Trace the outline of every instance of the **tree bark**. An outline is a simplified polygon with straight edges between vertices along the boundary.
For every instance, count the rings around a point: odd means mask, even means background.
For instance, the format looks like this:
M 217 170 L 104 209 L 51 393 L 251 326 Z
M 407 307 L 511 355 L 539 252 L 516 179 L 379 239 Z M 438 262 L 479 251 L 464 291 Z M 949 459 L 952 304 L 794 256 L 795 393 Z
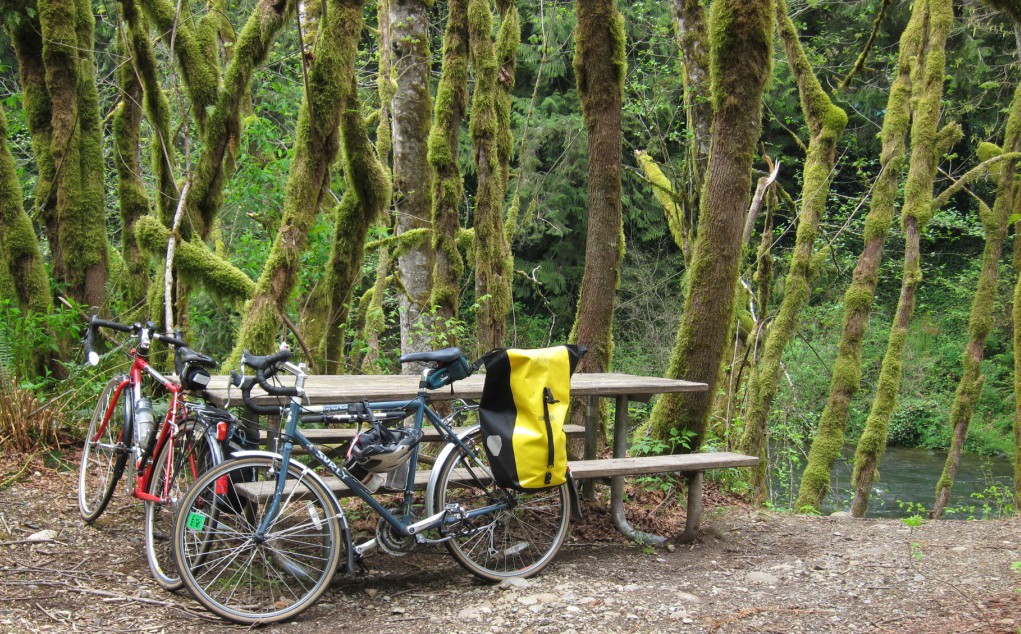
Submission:
M 604 372 L 609 371 L 613 348 L 612 330 L 614 302 L 625 247 L 624 242 L 621 201 L 622 103 L 626 64 L 624 18 L 617 9 L 616 0 L 580 0 L 575 3 L 577 16 L 574 67 L 588 138 L 587 156 L 588 169 L 587 224 L 584 272 L 570 340 L 589 348 L 577 367 L 579 372 Z M 584 424 L 585 408 L 579 402 L 572 410 L 572 419 L 577 424 Z
M 432 175 L 427 156 L 432 107 L 429 89 L 430 58 L 427 5 L 426 0 L 389 0 L 390 45 L 396 89 L 391 101 L 393 153 L 393 194 L 396 219 L 394 232 L 398 235 L 417 229 L 431 229 L 432 189 Z M 400 251 L 396 259 L 403 292 L 398 297 L 402 353 L 429 350 L 432 333 L 429 301 L 431 293 L 434 258 L 432 240 L 422 240 L 412 248 Z M 408 365 L 401 368 L 405 372 L 418 372 L 414 366 Z
M 362 26 L 362 2 L 358 0 L 333 0 L 328 5 L 309 78 L 310 87 L 299 114 L 294 155 L 289 173 L 280 228 L 246 311 L 237 342 L 226 367 L 233 367 L 245 348 L 258 353 L 269 352 L 282 325 L 288 302 L 297 282 L 301 256 L 307 242 L 308 233 L 317 215 L 329 177 L 329 168 L 339 148 L 338 127 L 343 109 L 351 100 L 358 42 Z
M 453 326 L 459 310 L 459 290 L 464 271 L 464 263 L 457 246 L 457 234 L 460 227 L 459 217 L 463 193 L 463 183 L 458 161 L 459 134 L 467 101 L 468 65 L 468 51 L 469 45 L 466 0 L 450 0 L 447 5 L 448 21 L 444 37 L 442 69 L 438 87 L 428 145 L 428 160 L 434 172 L 431 215 L 433 231 L 434 270 L 430 304 L 435 307 L 434 342 L 436 346 L 456 345 L 457 341 Z
M 864 245 L 853 273 L 852 281 L 844 296 L 845 312 L 841 339 L 830 385 L 829 395 L 810 449 L 807 465 L 802 477 L 796 509 L 819 509 L 830 486 L 832 467 L 842 449 L 851 400 L 860 387 L 862 344 L 872 310 L 885 240 L 894 219 L 898 186 L 903 169 L 910 118 L 911 72 L 913 60 L 921 54 L 925 13 L 921 4 L 916 4 L 908 24 L 901 36 L 897 72 L 890 88 L 883 124 L 880 168 L 865 222 Z
M 819 223 L 826 209 L 831 174 L 836 160 L 836 145 L 847 123 L 847 117 L 843 110 L 833 104 L 821 86 L 800 43 L 796 29 L 788 14 L 785 0 L 778 0 L 776 16 L 787 59 L 797 83 L 801 104 L 810 133 L 810 138 L 803 170 L 803 185 L 795 245 L 784 287 L 784 295 L 776 315 L 767 333 L 762 359 L 753 372 L 749 385 L 749 396 L 741 447 L 743 452 L 760 457 L 760 463 L 753 468 L 751 481 L 753 496 L 759 500 L 765 499 L 768 463 L 766 453 L 768 415 L 781 378 L 781 360 L 784 350 L 797 331 L 800 313 L 808 302 L 810 292 L 812 254 Z
M 672 429 L 694 432 L 690 450 L 697 450 L 702 441 L 732 320 L 741 249 L 741 236 L 751 188 L 751 169 L 755 144 L 759 136 L 762 93 L 771 71 L 774 4 L 769 0 L 717 0 L 711 4 L 709 20 L 712 82 L 711 102 L 713 109 L 712 144 L 700 206 L 698 229 L 689 275 L 690 283 L 668 372 L 669 377 L 707 382 L 707 392 L 663 395 L 653 408 L 651 422 L 654 435 L 668 441 Z
M 998 165 L 997 193 L 992 209 L 982 209 L 981 216 L 986 237 L 982 260 L 982 267 L 972 305 L 968 328 L 969 336 L 962 358 L 962 373 L 951 410 L 950 422 L 954 431 L 950 448 L 942 474 L 936 486 L 936 498 L 932 514 L 935 519 L 942 515 L 950 496 L 971 417 L 982 388 L 981 364 L 984 357 L 984 344 L 992 328 L 999 262 L 1008 228 L 1008 218 L 1017 208 L 1016 204 L 1021 190 L 1015 181 L 1017 163 L 1015 159 L 1006 159 Z M 1021 84 L 1015 90 L 1007 121 L 1002 151 L 1006 153 L 1017 152 L 1021 147 Z
M 932 216 L 933 183 L 938 162 L 936 150 L 945 65 L 946 40 L 953 21 L 952 3 L 948 0 L 920 0 L 914 10 L 923 10 L 924 45 L 912 72 L 914 109 L 911 130 L 911 153 L 902 218 L 905 235 L 905 250 L 902 285 L 896 316 L 892 325 L 872 406 L 856 450 L 852 477 L 855 491 L 851 511 L 853 516 L 861 517 L 866 513 L 877 463 L 885 450 L 890 418 L 895 407 L 902 373 L 903 354 L 918 285 L 921 279 L 919 248 L 921 232 Z
M 692 227 L 697 215 L 709 155 L 713 114 L 711 102 L 706 97 L 710 91 L 708 30 L 702 0 L 673 0 L 673 12 L 678 42 L 681 53 L 685 114 L 689 136 L 686 165 L 689 175 L 684 194 L 685 226 Z M 693 238 L 688 230 L 686 240 L 690 242 Z M 690 256 L 686 253 L 686 264 L 690 263 Z
M 65 285 L 68 295 L 80 303 L 98 308 L 104 305 L 107 274 L 107 254 L 102 161 L 102 141 L 93 55 L 93 17 L 90 4 L 85 0 L 64 1 L 44 0 L 37 4 L 42 44 L 42 59 L 45 70 L 45 85 L 51 104 L 51 151 L 54 168 L 51 186 L 54 203 L 52 224 L 46 223 L 55 232 L 50 235 L 52 268 L 55 278 Z
M 31 220 L 23 209 L 23 194 L 14 160 L 8 145 L 8 125 L 5 112 L 0 108 L 0 297 L 9 298 L 23 311 L 46 312 L 51 308 L 50 288 L 38 240 Z
M 513 64 L 508 75 L 500 53 L 515 50 L 520 34 L 516 11 L 507 11 L 501 23 L 498 41 L 494 44 L 492 33 L 492 16 L 488 0 L 468 0 L 469 51 L 476 79 L 470 114 L 470 134 L 474 143 L 477 184 L 474 224 L 476 235 L 474 243 L 475 285 L 477 308 L 477 353 L 504 345 L 506 320 L 510 310 L 513 262 L 503 223 L 503 202 L 507 187 L 505 158 L 509 157 L 509 151 L 504 147 L 509 131 L 501 129 L 510 122 L 501 115 L 501 82 L 513 87 Z M 501 8 L 510 4 L 501 1 Z M 512 48 L 508 40 L 515 41 Z

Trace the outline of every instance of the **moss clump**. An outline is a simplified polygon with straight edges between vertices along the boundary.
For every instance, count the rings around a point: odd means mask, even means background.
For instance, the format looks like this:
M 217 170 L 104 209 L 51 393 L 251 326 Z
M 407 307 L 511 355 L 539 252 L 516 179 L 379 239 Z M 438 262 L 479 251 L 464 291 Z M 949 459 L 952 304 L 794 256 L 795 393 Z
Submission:
M 675 243 L 681 249 L 685 262 L 690 262 L 689 228 L 687 224 L 687 217 L 678 202 L 678 197 L 670 181 L 656 162 L 648 153 L 642 150 L 637 150 L 635 154 L 641 169 L 646 178 L 651 185 L 655 196 L 663 209 L 672 235 Z

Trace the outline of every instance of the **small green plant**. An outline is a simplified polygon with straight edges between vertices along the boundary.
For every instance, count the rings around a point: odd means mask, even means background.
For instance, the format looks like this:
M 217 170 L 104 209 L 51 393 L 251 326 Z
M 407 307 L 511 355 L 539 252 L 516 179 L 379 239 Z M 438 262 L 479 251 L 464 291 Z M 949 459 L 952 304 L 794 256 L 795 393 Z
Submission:
M 670 430 L 669 439 L 665 441 L 660 439 L 644 436 L 634 440 L 630 446 L 631 453 L 636 456 L 649 455 L 660 455 L 668 453 L 675 453 L 680 448 L 690 451 L 692 447 L 692 442 L 697 434 L 691 430 L 679 430 L 675 428 Z

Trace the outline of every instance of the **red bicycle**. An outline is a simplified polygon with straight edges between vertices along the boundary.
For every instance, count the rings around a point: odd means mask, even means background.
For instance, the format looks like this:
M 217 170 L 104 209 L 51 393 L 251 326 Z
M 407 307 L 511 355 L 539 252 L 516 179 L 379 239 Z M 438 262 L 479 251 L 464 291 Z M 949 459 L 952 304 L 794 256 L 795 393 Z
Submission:
M 97 329 L 104 328 L 129 334 L 132 340 L 128 356 L 132 360 L 129 372 L 110 378 L 95 408 L 85 440 L 79 473 L 78 499 L 81 513 L 86 522 L 94 522 L 102 515 L 126 469 L 130 472 L 127 483 L 127 493 L 145 502 L 145 538 L 147 559 L 157 582 L 166 589 L 177 590 L 183 585 L 172 559 L 172 538 L 177 503 L 192 482 L 204 471 L 223 462 L 223 449 L 237 430 L 235 420 L 229 412 L 202 402 L 192 402 L 186 399 L 186 392 L 202 393 L 209 379 L 208 370 L 217 364 L 213 359 L 189 349 L 178 336 L 156 332 L 153 323 L 127 325 L 92 317 L 87 330 L 85 344 L 88 363 L 98 365 L 99 357 L 94 346 Z M 152 341 L 160 341 L 175 348 L 176 380 L 161 373 L 148 363 Z M 152 400 L 143 389 L 146 376 L 154 379 L 161 397 L 168 397 L 168 405 L 162 424 L 156 424 Z

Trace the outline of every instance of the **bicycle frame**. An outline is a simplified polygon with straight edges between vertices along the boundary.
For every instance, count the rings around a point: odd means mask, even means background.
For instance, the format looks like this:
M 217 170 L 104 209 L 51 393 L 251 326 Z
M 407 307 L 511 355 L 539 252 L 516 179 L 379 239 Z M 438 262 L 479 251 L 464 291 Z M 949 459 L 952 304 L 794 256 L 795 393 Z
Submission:
M 144 501 L 163 502 L 166 498 L 166 489 L 158 494 L 149 491 L 153 473 L 153 464 L 150 459 L 169 443 L 172 451 L 178 418 L 183 409 L 183 403 L 180 398 L 183 389 L 177 384 L 151 366 L 135 347 L 129 353 L 133 360 L 129 372 L 118 385 L 107 409 L 104 415 L 104 419 L 92 441 L 96 443 L 105 431 L 116 407 L 123 406 L 121 399 L 129 387 L 131 400 L 128 410 L 133 414 L 135 405 L 142 397 L 141 386 L 144 373 L 150 375 L 171 393 L 171 403 L 155 441 L 150 448 L 134 445 L 133 463 L 135 480 L 129 486 L 129 492 L 135 497 Z M 130 439 L 120 438 L 120 451 L 129 451 L 128 447 L 133 444 Z M 165 488 L 169 486 L 169 478 L 164 478 Z M 167 468 L 172 468 L 168 461 Z
M 447 523 L 453 523 L 492 513 L 509 507 L 509 502 L 500 502 L 449 518 L 447 508 L 414 523 L 412 512 L 419 447 L 415 446 L 409 459 L 409 475 L 403 494 L 402 517 L 393 514 L 374 498 L 374 494 L 344 468 L 333 461 L 297 428 L 303 411 L 324 415 L 349 413 L 349 404 L 324 405 L 308 407 L 301 404 L 301 396 L 304 392 L 304 371 L 299 367 L 286 362 L 282 367 L 295 375 L 298 395 L 291 398 L 279 455 L 284 466 L 290 462 L 293 447 L 296 443 L 345 484 L 352 493 L 364 501 L 391 526 L 402 535 L 415 537 L 420 543 L 427 542 L 419 533 Z M 369 402 L 365 405 L 373 411 L 388 412 L 404 412 L 403 418 L 414 416 L 414 428 L 420 430 L 427 419 L 447 442 L 456 445 L 470 454 L 474 453 L 441 418 L 427 404 L 428 394 L 421 388 L 415 399 L 396 401 Z M 257 540 L 265 537 L 279 510 L 279 504 L 284 492 L 288 472 L 286 468 L 281 468 L 277 477 L 276 486 L 268 509 L 257 531 Z M 370 549 L 375 539 L 353 548 L 360 555 Z

